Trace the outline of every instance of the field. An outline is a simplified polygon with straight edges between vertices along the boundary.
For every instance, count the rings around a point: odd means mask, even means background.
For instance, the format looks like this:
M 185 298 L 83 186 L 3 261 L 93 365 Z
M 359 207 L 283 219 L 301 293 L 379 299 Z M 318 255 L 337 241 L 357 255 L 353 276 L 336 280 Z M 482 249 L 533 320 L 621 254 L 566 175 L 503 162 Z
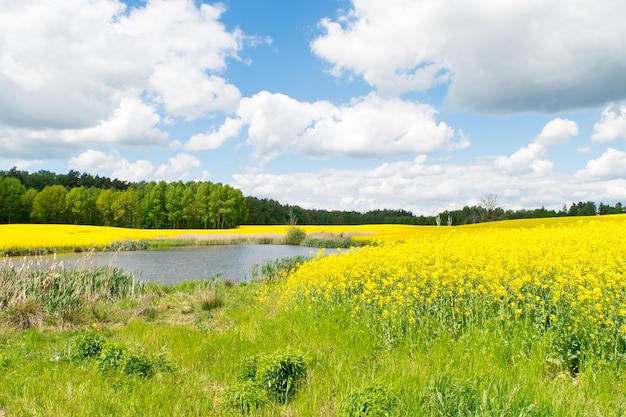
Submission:
M 239 285 L 218 281 L 186 282 L 174 287 L 139 286 L 126 280 L 119 271 L 95 271 L 93 275 L 52 270 L 31 279 L 30 272 L 0 270 L 3 303 L 0 308 L 0 416 L 130 415 L 390 416 L 626 416 L 626 389 L 623 376 L 626 360 L 626 215 L 611 216 L 526 220 L 453 227 L 374 226 L 304 227 L 307 233 L 351 234 L 378 244 L 311 260 L 285 260 L 267 265 L 265 279 Z M 171 239 L 190 231 L 144 231 L 64 227 L 28 231 L 39 236 L 19 239 L 19 226 L 0 226 L 5 247 L 75 247 L 104 245 L 123 239 Z M 58 293 L 41 291 L 32 282 L 47 283 L 46 289 L 60 288 L 62 279 L 75 281 L 76 291 L 64 291 L 73 302 L 51 303 Z M 284 235 L 288 228 L 239 228 L 231 232 L 248 235 Z M 112 276 L 118 284 L 111 290 Z M 4 288 L 13 288 L 10 298 Z
M 124 244 L 143 242 L 158 244 L 183 245 L 197 245 L 232 243 L 280 243 L 287 233 L 289 226 L 241 226 L 235 229 L 201 229 L 197 230 L 187 229 L 135 229 L 95 226 L 65 225 L 39 225 L 35 224 L 13 225 L 0 225 L 0 254 L 34 254 L 53 251 L 65 252 L 110 249 L 114 249 Z M 407 226 L 366 225 L 368 226 L 298 226 L 311 234 L 323 234 L 342 235 L 357 239 L 367 240 L 369 235 L 403 235 L 408 229 L 414 233 L 418 228 Z

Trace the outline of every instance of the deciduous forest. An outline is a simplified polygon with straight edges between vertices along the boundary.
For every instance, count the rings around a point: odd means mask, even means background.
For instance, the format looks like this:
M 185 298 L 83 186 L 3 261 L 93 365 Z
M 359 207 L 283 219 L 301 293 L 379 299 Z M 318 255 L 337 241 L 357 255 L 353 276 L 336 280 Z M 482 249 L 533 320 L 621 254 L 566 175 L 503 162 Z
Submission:
M 246 196 L 238 189 L 226 184 L 207 182 L 128 182 L 71 170 L 65 175 L 43 170 L 33 173 L 13 168 L 7 171 L 0 171 L 0 223 L 58 223 L 99 225 L 141 228 L 232 228 L 242 224 L 261 225 L 293 224 L 312 225 L 401 224 L 427 225 L 442 224 L 454 225 L 512 219 L 566 216 L 615 214 L 625 212 L 620 201 L 612 205 L 587 201 L 575 203 L 558 211 L 541 208 L 530 210 L 504 210 L 498 206 L 497 199 L 493 196 L 484 200 L 484 204 L 443 212 L 433 216 L 416 215 L 403 209 L 370 210 L 366 212 L 312 209 L 305 209 L 296 205 L 282 204 L 276 200 Z

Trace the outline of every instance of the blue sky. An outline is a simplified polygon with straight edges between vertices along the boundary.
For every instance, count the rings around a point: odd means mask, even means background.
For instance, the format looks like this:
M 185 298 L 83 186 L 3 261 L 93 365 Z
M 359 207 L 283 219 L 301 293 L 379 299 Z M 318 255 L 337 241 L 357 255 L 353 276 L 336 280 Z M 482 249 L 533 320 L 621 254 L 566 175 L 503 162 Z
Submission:
M 504 209 L 547 207 L 557 209 L 578 201 L 626 203 L 626 30 L 626 3 L 619 0 L 572 0 L 495 2 L 488 0 L 341 0 L 291 1 L 225 0 L 219 3 L 184 0 L 148 0 L 144 1 L 18 0 L 0 2 L 0 169 L 50 170 L 63 173 L 71 169 L 128 180 L 206 180 L 231 184 L 249 195 L 312 208 L 366 211 L 381 208 L 406 209 L 421 215 L 478 204 L 485 195 L 494 194 Z

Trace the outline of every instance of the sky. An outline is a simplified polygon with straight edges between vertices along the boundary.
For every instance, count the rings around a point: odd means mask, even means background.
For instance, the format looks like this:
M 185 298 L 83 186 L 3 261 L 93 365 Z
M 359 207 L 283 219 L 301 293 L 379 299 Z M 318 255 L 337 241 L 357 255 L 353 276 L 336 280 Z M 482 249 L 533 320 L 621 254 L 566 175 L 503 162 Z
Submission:
M 224 0 L 220 2 L 184 0 L 0 0 L 0 169 L 45 170 L 61 173 L 73 170 L 130 181 L 209 181 L 230 184 L 248 195 L 306 208 L 341 210 L 403 209 L 424 216 L 478 204 L 491 194 L 503 209 L 561 208 L 580 201 L 626 204 L 626 3 L 622 0 L 301 0 Z

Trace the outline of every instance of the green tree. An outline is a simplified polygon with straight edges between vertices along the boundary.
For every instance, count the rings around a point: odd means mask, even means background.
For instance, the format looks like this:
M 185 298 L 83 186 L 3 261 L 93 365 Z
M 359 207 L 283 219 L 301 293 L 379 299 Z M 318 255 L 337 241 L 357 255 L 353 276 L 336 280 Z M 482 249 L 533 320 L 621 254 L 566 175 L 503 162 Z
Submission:
M 132 190 L 126 190 L 118 193 L 112 204 L 115 223 L 117 226 L 128 227 L 139 227 L 140 207 L 140 203 L 139 198 L 136 192 Z
M 230 186 L 218 183 L 212 188 L 209 199 L 209 220 L 213 223 L 214 227 L 219 229 L 224 228 L 232 228 L 237 226 L 245 221 L 247 217 L 247 210 L 244 197 L 241 191 Z
M 197 190 L 196 199 L 195 203 L 197 207 L 200 219 L 203 223 L 205 229 L 209 228 L 208 227 L 208 223 L 211 217 L 209 203 L 211 196 L 212 191 L 214 184 L 207 182 L 202 182 L 198 185 Z
M 145 195 L 142 201 L 141 207 L 142 211 L 142 221 L 147 227 L 154 228 L 162 228 L 166 226 L 167 215 L 166 204 L 166 196 L 167 184 L 163 181 L 157 183 L 153 181 L 146 185 L 145 191 Z
M 182 182 L 168 183 L 165 195 L 166 204 L 165 205 L 167 213 L 167 218 L 171 227 L 176 228 L 180 228 L 184 214 L 184 197 L 185 187 Z
M 21 205 L 23 209 L 24 213 L 24 220 L 25 224 L 30 218 L 30 214 L 32 210 L 33 203 L 35 198 L 38 193 L 35 189 L 29 188 L 21 197 Z
M 105 226 L 113 226 L 115 223 L 115 208 L 114 206 L 117 196 L 116 197 L 117 192 L 112 189 L 107 189 L 100 192 L 97 198 L 96 203 L 96 207 Z
M 25 211 L 21 203 L 21 197 L 26 191 L 25 186 L 16 178 L 7 177 L 7 178 L 0 179 L 0 222 L 13 223 L 25 221 Z
M 73 188 L 66 194 L 66 211 L 74 224 L 84 224 L 88 223 L 89 215 L 90 193 L 86 188 L 81 186 L 82 187 Z
M 44 189 L 36 195 L 33 201 L 32 210 L 30 216 L 32 221 L 36 223 L 64 223 L 66 219 L 65 218 L 66 197 L 67 193 L 66 189 L 60 185 L 45 186 Z
M 183 219 L 185 220 L 187 228 L 191 228 L 198 227 L 200 221 L 201 215 L 201 208 L 196 197 L 198 190 L 198 184 L 195 182 L 190 182 L 186 184 L 185 189 L 183 195 Z

